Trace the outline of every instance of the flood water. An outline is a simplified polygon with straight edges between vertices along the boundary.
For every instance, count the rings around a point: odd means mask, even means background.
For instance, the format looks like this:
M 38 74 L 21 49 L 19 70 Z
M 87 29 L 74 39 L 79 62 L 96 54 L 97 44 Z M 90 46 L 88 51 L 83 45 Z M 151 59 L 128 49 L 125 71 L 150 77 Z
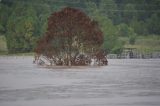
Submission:
M 23 56 L 17 57 L 12 56 L 4 57 L 0 56 L 0 106 L 160 106 L 160 59 L 109 59 L 109 66 L 97 67 L 84 67 L 76 69 L 77 68 L 53 68 L 55 69 L 41 67 L 36 65 L 32 63 L 33 58 L 28 56 L 24 57 Z

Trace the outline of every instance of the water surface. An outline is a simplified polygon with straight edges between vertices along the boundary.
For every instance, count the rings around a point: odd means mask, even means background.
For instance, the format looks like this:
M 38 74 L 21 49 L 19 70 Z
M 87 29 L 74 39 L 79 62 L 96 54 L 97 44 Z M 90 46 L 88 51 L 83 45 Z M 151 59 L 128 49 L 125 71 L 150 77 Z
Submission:
M 79 69 L 73 68 L 66 68 L 55 69 L 40 67 L 32 63 L 33 58 L 28 56 L 24 57 L 22 56 L 18 57 L 10 56 L 2 57 L 1 55 L 0 60 L 0 106 L 47 106 L 160 106 L 160 59 L 110 59 L 108 66 L 97 67 L 77 68 Z

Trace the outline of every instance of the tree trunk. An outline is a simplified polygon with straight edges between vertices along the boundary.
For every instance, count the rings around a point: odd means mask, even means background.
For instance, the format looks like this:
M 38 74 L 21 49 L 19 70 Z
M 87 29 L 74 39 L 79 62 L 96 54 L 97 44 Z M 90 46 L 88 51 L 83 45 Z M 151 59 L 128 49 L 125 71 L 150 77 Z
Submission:
M 69 53 L 68 64 L 68 66 L 71 66 L 71 53 Z

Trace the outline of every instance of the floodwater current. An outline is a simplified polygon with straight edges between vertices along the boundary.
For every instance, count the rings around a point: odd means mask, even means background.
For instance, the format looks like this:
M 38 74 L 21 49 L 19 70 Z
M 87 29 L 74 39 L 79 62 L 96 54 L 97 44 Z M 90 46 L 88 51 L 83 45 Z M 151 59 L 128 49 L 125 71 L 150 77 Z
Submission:
M 17 56 L 19 57 L 11 56 L 1 56 L 0 59 L 0 106 L 160 106 L 160 59 L 109 59 L 109 66 L 92 67 L 64 68 L 47 68 L 36 65 L 32 63 L 33 57 L 27 56 Z

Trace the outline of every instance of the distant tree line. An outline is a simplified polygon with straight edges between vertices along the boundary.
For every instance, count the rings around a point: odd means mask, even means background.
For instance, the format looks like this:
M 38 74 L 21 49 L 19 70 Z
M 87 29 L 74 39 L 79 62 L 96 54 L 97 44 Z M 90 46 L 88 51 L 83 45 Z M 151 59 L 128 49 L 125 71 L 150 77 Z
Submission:
M 42 36 L 43 36 L 47 28 L 47 22 L 48 18 L 52 13 L 57 11 L 65 7 L 74 7 L 82 10 L 93 19 L 98 22 L 104 35 L 104 39 L 103 48 L 107 50 L 108 52 L 113 53 L 121 53 L 124 43 L 117 38 L 120 37 L 129 37 L 130 41 L 130 44 L 134 44 L 134 39 L 135 41 L 136 36 L 149 36 L 153 34 L 159 36 L 160 34 L 160 1 L 158 0 L 0 0 L 0 35 L 4 35 L 6 37 L 8 50 L 10 53 L 23 52 L 28 52 L 33 51 L 36 45 L 37 40 Z

